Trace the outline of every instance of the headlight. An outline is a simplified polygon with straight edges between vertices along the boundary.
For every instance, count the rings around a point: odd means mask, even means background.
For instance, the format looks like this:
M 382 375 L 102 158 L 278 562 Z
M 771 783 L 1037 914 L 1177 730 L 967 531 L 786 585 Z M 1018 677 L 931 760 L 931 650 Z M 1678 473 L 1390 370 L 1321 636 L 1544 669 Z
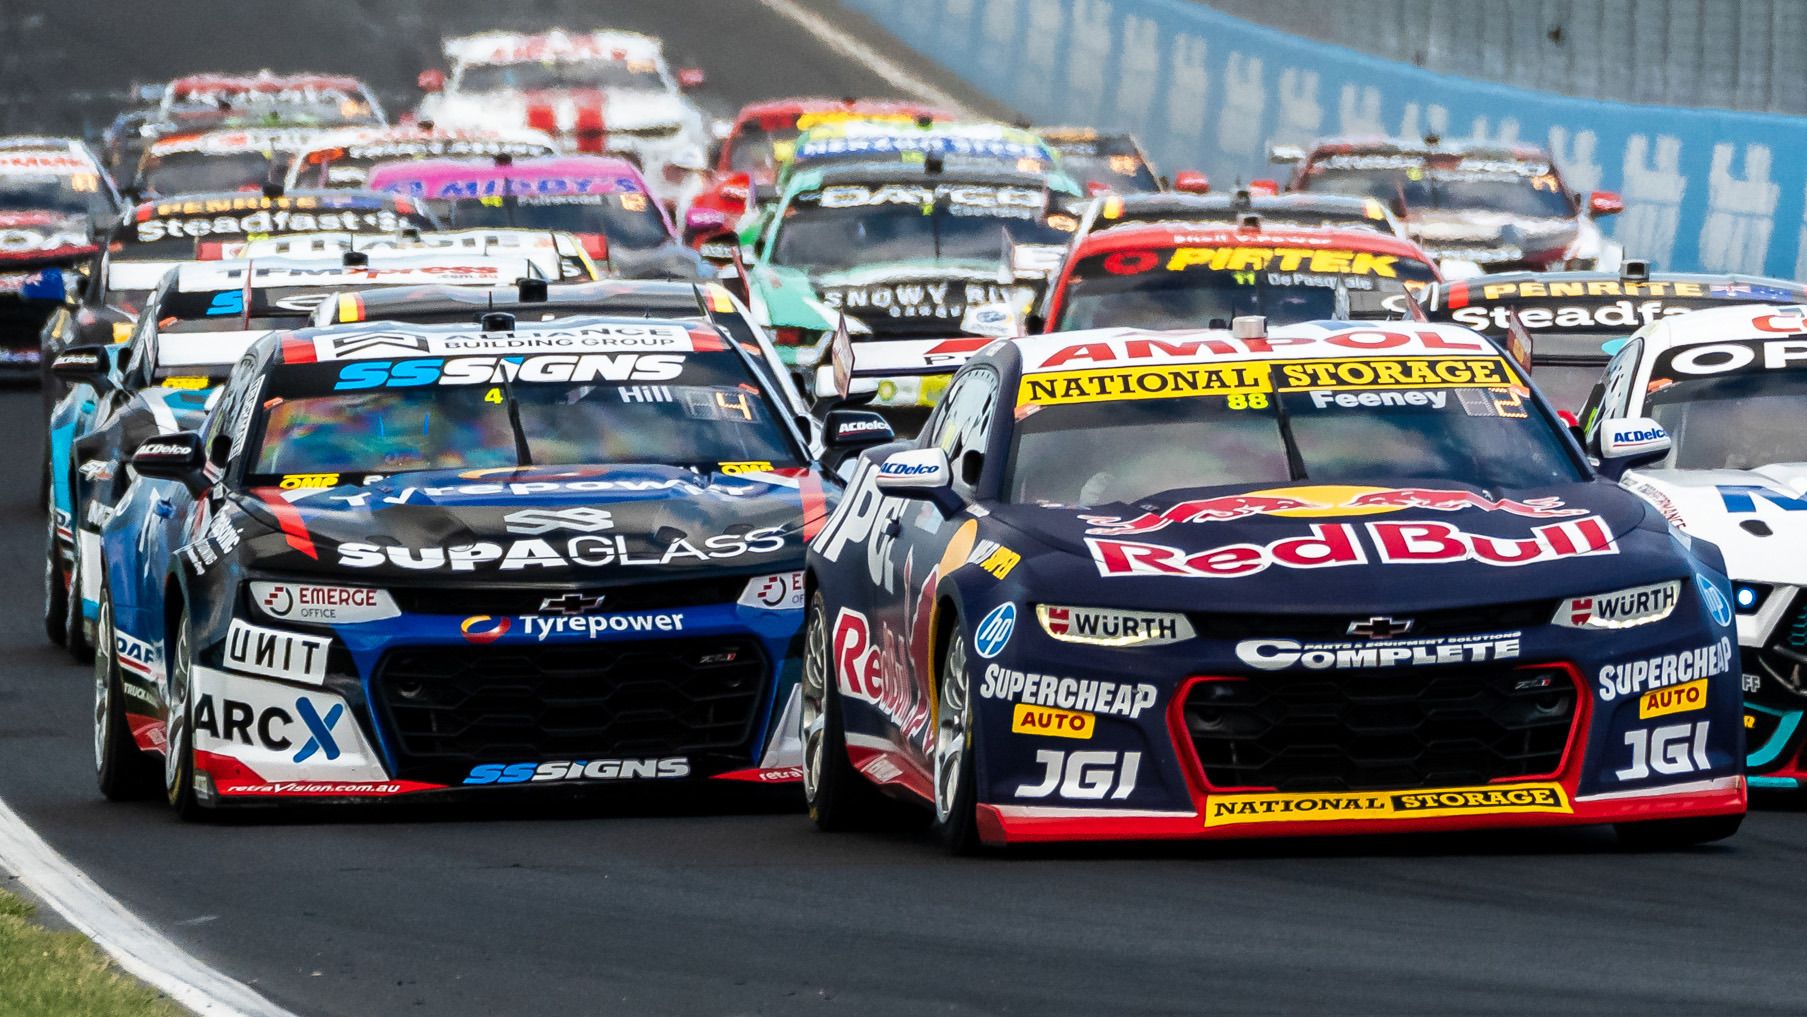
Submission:
M 1553 622 L 1562 627 L 1593 629 L 1620 629 L 1661 621 L 1669 616 L 1678 602 L 1681 580 L 1675 580 L 1662 583 L 1628 588 L 1612 592 L 1582 597 L 1568 598 L 1560 604 Z
M 1757 612 L 1770 594 L 1772 587 L 1766 584 L 1743 583 L 1734 583 L 1734 603 L 1736 611 L 1741 614 L 1753 614 Z
M 365 587 L 274 581 L 254 581 L 249 584 L 251 604 L 258 613 L 273 620 L 326 625 L 349 624 L 381 620 L 396 617 L 401 613 L 392 596 L 385 590 Z
M 1041 604 L 1036 607 L 1037 617 L 1044 632 L 1053 639 L 1065 642 L 1117 647 L 1164 645 L 1194 638 L 1195 632 L 1186 616 L 1178 613 L 1126 610 Z
M 736 603 L 742 606 L 771 610 L 801 610 L 804 605 L 804 573 L 799 571 L 751 577 Z

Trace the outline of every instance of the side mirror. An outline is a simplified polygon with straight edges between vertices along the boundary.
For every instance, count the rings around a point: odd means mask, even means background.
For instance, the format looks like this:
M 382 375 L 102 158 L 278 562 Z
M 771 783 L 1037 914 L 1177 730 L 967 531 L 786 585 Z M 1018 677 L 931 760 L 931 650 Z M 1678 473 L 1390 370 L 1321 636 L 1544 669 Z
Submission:
M 148 438 L 137 447 L 130 457 L 130 465 L 141 476 L 182 482 L 191 492 L 199 493 L 206 486 L 205 473 L 206 458 L 201 436 L 191 430 Z
M 825 445 L 831 448 L 858 448 L 887 443 L 895 440 L 895 433 L 889 421 L 879 413 L 867 410 L 835 409 L 827 412 L 823 427 Z
M 1194 170 L 1186 170 L 1176 173 L 1172 185 L 1172 189 L 1177 192 L 1203 194 L 1209 192 L 1210 186 L 1207 174 Z
M 1672 439 L 1666 430 L 1653 419 L 1645 417 L 1607 419 L 1600 424 L 1598 440 L 1602 474 L 1615 481 L 1629 470 L 1657 462 L 1665 458 L 1672 448 Z
M 952 515 L 964 505 L 952 489 L 952 470 L 946 454 L 939 448 L 903 450 L 892 454 L 879 464 L 876 487 L 886 495 L 914 500 L 925 500 L 934 504 L 944 517 Z
M 730 225 L 728 217 L 723 211 L 693 205 L 684 215 L 684 238 L 687 243 L 693 243 L 700 237 L 729 231 Z
M 441 92 L 444 88 L 446 80 L 446 73 L 440 69 L 428 69 L 418 74 L 416 83 L 420 91 L 430 94 Z
M 80 345 L 67 348 L 53 359 L 50 366 L 52 375 L 66 383 L 87 385 L 99 392 L 105 392 L 114 387 L 111 359 L 105 347 L 98 345 Z
M 1268 147 L 1268 161 L 1273 164 L 1280 165 L 1290 165 L 1304 161 L 1306 153 L 1302 147 L 1294 145 L 1275 144 Z
M 692 90 L 702 87 L 706 82 L 706 75 L 703 69 L 694 67 L 680 68 L 677 73 L 677 82 L 681 90 Z
M 1621 195 L 1617 192 L 1603 191 L 1593 191 L 1587 197 L 1586 206 L 1588 213 L 1595 218 L 1603 217 L 1617 214 L 1623 211 L 1624 205 Z
M 46 268 L 25 278 L 18 291 L 19 297 L 26 301 L 65 304 L 70 302 L 71 295 L 68 278 L 61 268 Z

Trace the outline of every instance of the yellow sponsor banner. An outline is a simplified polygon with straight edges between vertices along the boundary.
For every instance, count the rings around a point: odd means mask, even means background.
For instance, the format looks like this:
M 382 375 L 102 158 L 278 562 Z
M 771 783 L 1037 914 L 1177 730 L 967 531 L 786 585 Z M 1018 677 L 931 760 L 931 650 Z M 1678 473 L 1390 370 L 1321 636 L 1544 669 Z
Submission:
M 1019 703 L 1013 710 L 1012 732 L 1022 734 L 1039 735 L 1075 739 L 1091 739 L 1095 727 L 1095 715 L 1090 713 L 1035 706 Z
M 1361 389 L 1476 387 L 1508 387 L 1519 383 L 1502 358 L 1482 357 L 1402 357 L 1288 362 L 1278 362 L 1281 391 Z
M 1705 706 L 1707 699 L 1707 679 L 1699 679 L 1692 681 L 1647 692 L 1639 700 L 1639 718 L 1645 719 L 1700 709 Z
M 1178 398 L 1204 395 L 1223 396 L 1269 393 L 1269 365 L 1260 361 L 1214 364 L 1184 364 L 1153 367 L 1129 367 L 1029 374 L 1020 383 L 1018 405 L 1031 404 L 1051 405 L 1120 400 Z
M 1168 271 L 1183 271 L 1190 268 L 1206 268 L 1217 271 L 1259 271 L 1304 272 L 1315 274 L 1345 274 L 1396 278 L 1398 256 L 1361 251 L 1310 248 L 1233 246 L 1229 247 L 1176 247 L 1165 265 Z
M 1554 783 L 1526 783 L 1518 784 L 1404 791 L 1244 794 L 1211 795 L 1206 802 L 1206 828 L 1258 823 L 1358 820 L 1392 820 L 1498 814 L 1545 813 L 1572 814 L 1572 808 L 1561 785 Z

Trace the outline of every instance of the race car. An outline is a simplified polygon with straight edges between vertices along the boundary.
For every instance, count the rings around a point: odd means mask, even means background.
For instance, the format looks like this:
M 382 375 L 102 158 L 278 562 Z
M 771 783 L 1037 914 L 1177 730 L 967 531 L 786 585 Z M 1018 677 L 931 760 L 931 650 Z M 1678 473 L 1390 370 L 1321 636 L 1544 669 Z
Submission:
M 318 136 L 312 145 L 292 158 L 284 183 L 285 189 L 308 188 L 360 188 L 366 185 L 371 168 L 378 163 L 414 159 L 462 159 L 508 157 L 520 160 L 560 155 L 558 143 L 546 133 L 529 129 L 449 129 L 427 122 L 394 127 L 348 129 Z
M 1430 320 L 1449 321 L 1480 331 L 1501 342 L 1508 340 L 1515 311 L 1530 343 L 1531 366 L 1538 386 L 1559 410 L 1577 414 L 1600 378 L 1610 357 L 1636 329 L 1669 316 L 1708 308 L 1747 303 L 1799 304 L 1807 301 L 1807 285 L 1789 280 L 1749 276 L 1651 272 L 1647 261 L 1626 259 L 1617 273 L 1579 272 L 1507 273 L 1431 287 L 1418 295 Z
M 596 155 L 524 160 L 427 160 L 381 163 L 372 168 L 367 185 L 374 190 L 405 194 L 427 202 L 450 228 L 524 228 L 565 231 L 577 235 L 593 258 L 606 261 L 611 274 L 627 277 L 706 278 L 704 261 L 678 240 L 664 209 L 653 198 L 647 182 L 629 161 Z
M 689 203 L 682 230 L 685 241 L 712 262 L 724 265 L 732 261 L 737 224 L 756 204 L 756 190 L 771 195 L 781 167 L 790 161 L 799 135 L 815 127 L 855 120 L 896 125 L 939 122 L 951 119 L 950 114 L 925 104 L 876 99 L 803 97 L 759 101 L 742 107 L 712 161 L 715 168 L 705 188 Z
M 1109 132 L 1087 127 L 1033 127 L 1034 132 L 1058 154 L 1063 171 L 1083 185 L 1089 194 L 1129 194 L 1159 192 L 1167 189 L 1134 136 L 1126 132 Z M 1208 180 L 1198 171 L 1182 171 L 1172 182 L 1173 190 L 1202 194 L 1209 189 Z
M 594 281 L 603 275 L 576 235 L 564 231 L 504 227 L 459 229 L 428 232 L 404 229 L 392 234 L 365 234 L 340 231 L 271 235 L 260 239 L 222 246 L 224 256 L 236 258 L 294 257 L 342 257 L 346 252 L 395 254 L 461 252 L 469 255 L 516 257 L 531 263 L 534 280 Z
M 757 246 L 746 275 L 751 309 L 798 372 L 806 392 L 827 399 L 828 341 L 843 322 L 864 363 L 885 357 L 908 363 L 950 339 L 1016 334 L 1058 260 L 1074 219 L 1058 209 L 1067 193 L 1052 186 L 1050 174 L 989 168 L 956 169 L 925 161 L 840 166 L 796 171 Z M 957 362 L 950 362 L 942 374 L 881 379 L 874 404 L 902 431 L 912 432 L 938 397 Z
M 45 619 L 47 634 L 84 662 L 89 652 L 101 528 L 130 479 L 121 465 L 138 443 L 152 436 L 193 427 L 215 388 L 251 342 L 272 329 L 302 327 L 320 303 L 338 294 L 385 286 L 416 286 L 425 283 L 490 286 L 534 275 L 539 269 L 531 260 L 517 256 L 430 252 L 380 252 L 335 259 L 265 258 L 189 263 L 173 268 L 149 298 L 125 345 L 75 347 L 57 356 L 51 367 L 71 389 L 53 409 L 48 430 Z
M 256 126 L 191 133 L 168 134 L 149 144 L 136 171 L 135 189 L 145 197 L 160 197 L 212 191 L 248 191 L 279 190 L 294 155 L 312 147 L 322 131 L 314 127 Z
M 1688 539 L 1720 549 L 1734 584 L 1733 604 L 1742 651 L 1746 760 L 1752 787 L 1799 788 L 1807 777 L 1802 721 L 1807 712 L 1807 542 L 1807 435 L 1799 425 L 1807 405 L 1807 305 L 1722 307 L 1659 318 L 1637 330 L 1614 356 L 1582 413 L 1588 449 L 1596 452 L 1616 429 L 1666 434 L 1672 448 L 1663 458 L 1624 475 L 1623 486 L 1644 497 Z
M 183 818 L 230 805 L 582 787 L 629 781 L 716 779 L 775 783 L 799 780 L 794 718 L 803 544 L 832 510 L 840 485 L 818 469 L 746 357 L 714 329 L 652 319 L 575 318 L 546 327 L 517 326 L 498 314 L 481 327 L 376 325 L 269 335 L 249 349 L 199 430 L 147 440 L 131 459 L 139 478 L 107 525 L 99 615 L 95 724 L 99 785 L 109 798 L 129 797 L 160 772 L 168 799 Z M 882 420 L 847 410 L 851 443 L 888 440 Z
M 442 46 L 451 71 L 429 70 L 421 75 L 419 84 L 427 94 L 419 106 L 418 118 L 451 128 L 530 128 L 551 134 L 568 148 L 586 154 L 613 153 L 630 157 L 643 169 L 656 200 L 679 212 L 702 186 L 709 136 L 703 114 L 683 93 L 704 83 L 703 72 L 693 67 L 674 72 L 668 67 L 660 39 L 617 30 L 580 33 L 559 30 L 533 35 L 493 32 L 445 40 Z
M 271 196 L 227 192 L 183 195 L 137 204 L 107 236 L 105 245 L 74 273 L 42 273 L 22 295 L 52 309 L 40 335 L 43 405 L 46 418 L 66 388 L 47 368 L 59 353 L 72 346 L 126 341 L 142 303 L 167 272 L 179 262 L 221 258 L 225 246 L 243 243 L 247 237 L 321 231 L 396 234 L 403 230 L 436 230 L 438 222 L 411 198 L 350 191 L 304 191 Z
M 1598 471 L 1494 343 L 1458 326 L 1322 321 L 1276 328 L 1246 316 L 1226 330 L 1093 330 L 995 342 L 964 365 L 917 441 L 863 451 L 844 500 L 809 546 L 802 713 L 806 799 L 824 829 L 855 827 L 895 800 L 930 809 L 937 834 L 952 847 L 1095 839 L 1198 839 L 1611 823 L 1632 844 L 1689 844 L 1731 836 L 1746 810 L 1732 592 L 1715 548 L 1677 536 L 1658 510 L 1611 482 L 1619 471 L 1663 456 L 1667 440 L 1634 427 L 1609 429 Z
M 1318 319 L 1401 318 L 1407 315 L 1406 295 L 1440 279 L 1429 255 L 1409 241 L 1367 230 L 1327 230 L 1203 226 L 1159 222 L 1094 230 L 1076 241 L 1049 289 L 1038 318 L 1043 331 L 1059 331 L 1120 326 L 1175 328 L 1201 322 L 1222 329 L 1236 316 L 1261 315 L 1279 326 Z
M 1264 229 L 1371 229 L 1410 241 L 1404 225 L 1379 200 L 1346 195 L 1304 193 L 1264 194 L 1241 188 L 1228 194 L 1147 193 L 1106 196 L 1089 204 L 1080 217 L 1077 238 L 1097 230 L 1138 223 L 1182 223 L 1217 226 L 1251 226 Z
M 1431 136 L 1419 141 L 1394 138 L 1340 138 L 1320 140 L 1309 151 L 1280 145 L 1269 150 L 1273 162 L 1297 164 L 1289 190 L 1373 197 L 1388 204 L 1416 241 L 1438 259 L 1444 276 L 1455 280 L 1485 273 L 1566 269 L 1616 271 L 1623 256 L 1622 246 L 1604 236 L 1595 220 L 1622 211 L 1622 198 L 1616 193 L 1596 190 L 1585 197 L 1569 192 L 1548 151 L 1532 145 L 1450 141 Z
M 93 235 L 118 216 L 120 199 L 92 151 L 77 139 L 28 136 L 0 137 L 0 376 L 20 374 L 35 378 L 39 370 L 37 335 L 54 307 L 36 296 L 42 275 L 70 268 L 92 255 L 98 247 Z

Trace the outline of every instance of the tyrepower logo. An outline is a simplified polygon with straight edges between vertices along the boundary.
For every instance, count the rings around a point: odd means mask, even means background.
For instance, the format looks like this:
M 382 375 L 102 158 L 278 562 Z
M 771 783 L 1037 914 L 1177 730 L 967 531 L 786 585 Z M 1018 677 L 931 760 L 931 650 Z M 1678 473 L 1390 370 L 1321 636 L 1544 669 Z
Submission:
M 1170 576 L 1200 578 L 1237 578 L 1256 574 L 1272 566 L 1306 569 L 1366 564 L 1371 560 L 1383 564 L 1447 564 L 1470 562 L 1497 567 L 1514 567 L 1586 556 L 1618 554 L 1616 542 L 1602 519 L 1593 516 L 1532 527 L 1529 536 L 1518 538 L 1471 533 L 1444 521 L 1425 521 L 1313 524 L 1309 535 L 1283 538 L 1267 543 L 1235 543 L 1195 552 L 1160 544 L 1090 537 L 1085 539 L 1100 576 Z

